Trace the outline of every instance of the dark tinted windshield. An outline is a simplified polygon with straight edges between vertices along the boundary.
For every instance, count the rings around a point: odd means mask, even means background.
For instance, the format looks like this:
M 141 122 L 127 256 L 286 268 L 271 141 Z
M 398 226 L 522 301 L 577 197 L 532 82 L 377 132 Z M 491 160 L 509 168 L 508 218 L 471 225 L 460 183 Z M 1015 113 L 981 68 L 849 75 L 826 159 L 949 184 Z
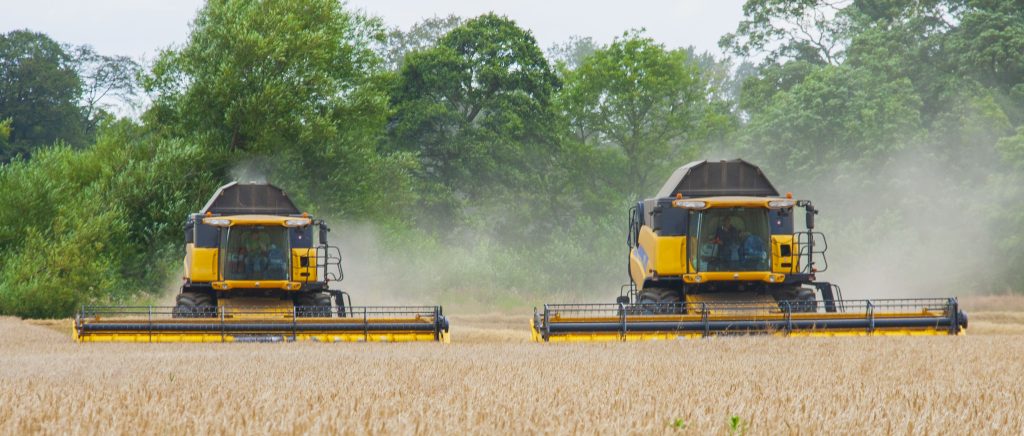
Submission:
M 694 232 L 688 240 L 691 246 L 690 257 L 697 271 L 768 271 L 770 266 L 769 226 L 766 209 L 742 208 L 724 208 L 722 209 L 710 209 L 694 213 L 691 219 L 696 218 L 698 225 L 694 228 L 691 221 L 691 228 Z
M 237 226 L 226 229 L 222 234 L 221 250 L 222 268 L 225 280 L 287 280 L 289 265 L 289 241 L 287 228 L 275 226 Z

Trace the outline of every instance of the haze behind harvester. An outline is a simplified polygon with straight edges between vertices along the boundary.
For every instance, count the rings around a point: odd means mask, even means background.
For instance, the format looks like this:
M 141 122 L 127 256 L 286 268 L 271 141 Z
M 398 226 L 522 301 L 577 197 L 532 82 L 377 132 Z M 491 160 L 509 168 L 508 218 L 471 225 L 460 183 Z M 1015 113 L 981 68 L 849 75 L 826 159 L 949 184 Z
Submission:
M 340 249 L 327 242 L 328 225 L 301 212 L 282 189 L 263 183 L 242 184 L 234 182 L 221 186 L 200 212 L 189 215 L 185 225 L 184 281 L 174 307 L 85 306 L 75 317 L 74 339 L 91 342 L 273 342 L 305 340 L 327 342 L 361 342 L 448 341 L 448 323 L 440 306 L 352 306 L 349 293 L 330 287 L 343 279 Z
M 791 336 L 886 335 L 957 335 L 966 331 L 967 319 L 955 298 L 843 300 L 839 286 L 816 278 L 827 269 L 825 234 L 813 230 L 817 210 L 811 201 L 794 199 L 792 194 L 781 195 L 757 166 L 738 159 L 729 161 L 695 161 L 677 169 L 654 198 L 643 200 L 630 209 L 630 224 L 627 237 L 629 285 L 624 286 L 615 304 L 547 304 L 530 321 L 534 341 L 644 340 L 699 337 L 734 334 L 771 334 Z M 794 225 L 798 208 L 803 209 L 806 229 L 798 232 Z

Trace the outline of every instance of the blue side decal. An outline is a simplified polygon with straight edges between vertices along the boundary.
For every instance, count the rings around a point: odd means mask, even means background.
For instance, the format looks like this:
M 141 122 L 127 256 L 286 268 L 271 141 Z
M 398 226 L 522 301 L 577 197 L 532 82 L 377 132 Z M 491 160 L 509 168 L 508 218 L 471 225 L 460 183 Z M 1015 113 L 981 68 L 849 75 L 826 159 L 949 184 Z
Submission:
M 648 255 L 640 244 L 635 249 L 636 255 L 642 263 L 645 268 L 648 266 Z

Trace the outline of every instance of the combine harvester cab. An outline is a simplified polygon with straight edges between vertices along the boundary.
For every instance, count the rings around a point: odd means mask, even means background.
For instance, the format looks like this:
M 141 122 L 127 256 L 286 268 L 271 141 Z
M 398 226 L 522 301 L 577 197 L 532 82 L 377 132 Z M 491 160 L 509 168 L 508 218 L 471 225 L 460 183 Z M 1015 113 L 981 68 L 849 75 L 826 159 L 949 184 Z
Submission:
M 340 250 L 327 242 L 328 227 L 325 223 L 300 212 L 281 189 L 267 184 L 241 184 L 234 182 L 220 188 L 200 212 L 189 216 L 185 225 L 184 281 L 174 307 L 84 306 L 74 319 L 74 339 L 85 342 L 283 342 L 287 341 L 364 342 L 448 341 L 448 321 L 440 306 L 388 306 L 368 307 L 352 306 L 349 293 L 329 287 L 343 279 Z
M 911 299 L 843 300 L 839 286 L 816 279 L 817 274 L 827 270 L 827 243 L 822 233 L 814 231 L 814 218 L 818 211 L 809 200 L 794 200 L 792 194 L 780 195 L 759 168 L 742 160 L 693 162 L 676 170 L 655 197 L 640 202 L 630 210 L 630 225 L 628 235 L 630 284 L 624 287 L 615 304 L 550 304 L 535 312 L 531 324 L 533 340 L 541 342 L 669 339 L 748 334 L 767 334 L 793 336 L 938 335 L 960 335 L 967 330 L 967 316 L 960 309 L 956 298 Z M 794 221 L 798 208 L 803 208 L 806 231 L 794 231 Z

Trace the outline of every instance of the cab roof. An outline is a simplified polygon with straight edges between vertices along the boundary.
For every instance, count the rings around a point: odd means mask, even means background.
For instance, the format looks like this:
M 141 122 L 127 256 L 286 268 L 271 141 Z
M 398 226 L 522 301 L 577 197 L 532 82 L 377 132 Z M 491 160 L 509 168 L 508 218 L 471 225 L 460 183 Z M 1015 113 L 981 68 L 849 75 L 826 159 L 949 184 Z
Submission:
M 675 170 L 657 194 L 657 198 L 673 197 L 680 193 L 685 198 L 702 197 L 733 196 L 764 197 L 779 197 L 779 193 L 763 173 L 760 168 L 741 159 L 715 161 L 703 160 L 689 163 Z
M 301 212 L 282 189 L 266 183 L 247 183 L 231 182 L 219 188 L 199 213 L 203 215 L 209 213 L 215 215 L 275 215 L 284 216 L 301 214 Z

